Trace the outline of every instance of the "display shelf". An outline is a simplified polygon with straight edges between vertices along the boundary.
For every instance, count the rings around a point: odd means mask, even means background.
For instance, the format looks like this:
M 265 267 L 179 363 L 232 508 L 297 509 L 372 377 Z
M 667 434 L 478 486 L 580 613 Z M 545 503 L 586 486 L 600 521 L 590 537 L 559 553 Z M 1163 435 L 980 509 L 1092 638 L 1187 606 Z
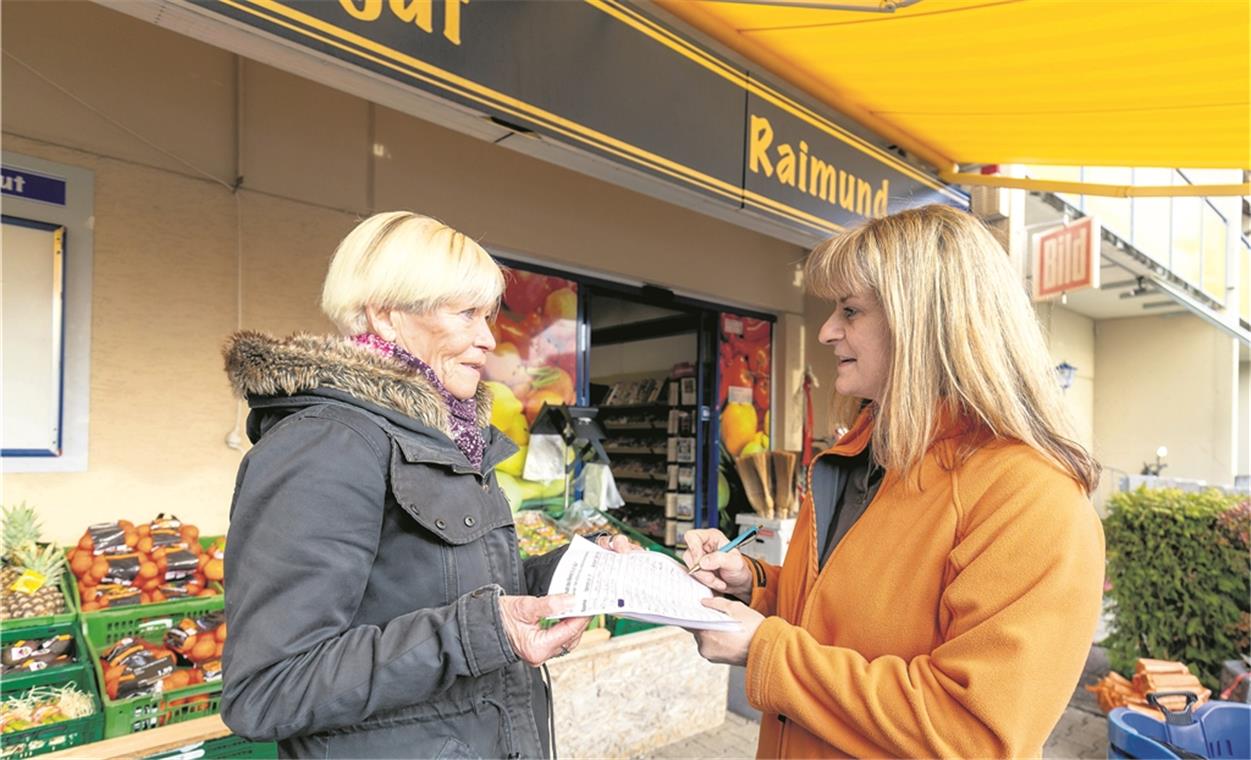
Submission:
M 667 474 L 635 475 L 618 473 L 614 471 L 614 479 L 618 481 L 635 481 L 653 483 L 667 483 L 668 479 Z
M 667 451 L 655 451 L 649 448 L 637 447 L 621 447 L 605 446 L 604 451 L 610 454 L 614 453 L 628 455 L 667 457 Z
M 654 423 L 639 423 L 617 424 L 606 422 L 603 426 L 609 431 L 639 432 L 650 433 L 666 433 L 666 426 Z
M 641 506 L 653 508 L 664 508 L 665 504 L 662 502 L 656 503 L 658 502 L 635 499 L 628 499 L 623 496 L 624 503 L 627 505 Z

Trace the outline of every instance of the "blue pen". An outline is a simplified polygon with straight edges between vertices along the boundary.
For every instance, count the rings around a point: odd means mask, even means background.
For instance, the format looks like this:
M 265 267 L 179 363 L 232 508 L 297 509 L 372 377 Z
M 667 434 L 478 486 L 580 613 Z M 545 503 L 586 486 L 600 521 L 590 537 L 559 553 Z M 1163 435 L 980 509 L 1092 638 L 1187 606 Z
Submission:
M 754 539 L 758 531 L 758 527 L 753 527 L 728 543 L 720 547 L 717 551 L 723 553 L 727 553 L 748 541 Z M 703 555 L 688 572 L 688 576 L 700 570 L 703 557 L 708 555 Z

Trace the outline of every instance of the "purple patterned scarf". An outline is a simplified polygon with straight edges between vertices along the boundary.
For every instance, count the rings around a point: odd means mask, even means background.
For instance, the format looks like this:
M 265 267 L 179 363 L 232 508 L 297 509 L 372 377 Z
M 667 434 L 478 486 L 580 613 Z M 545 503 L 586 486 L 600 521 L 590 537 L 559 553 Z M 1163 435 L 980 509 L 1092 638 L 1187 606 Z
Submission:
M 430 366 L 397 344 L 373 334 L 365 333 L 350 338 L 353 342 L 370 348 L 381 354 L 402 362 L 427 379 L 440 395 L 449 413 L 450 436 L 474 468 L 481 468 L 485 448 L 485 440 L 481 431 L 477 426 L 477 405 L 475 397 L 465 400 L 458 399 L 448 391 Z

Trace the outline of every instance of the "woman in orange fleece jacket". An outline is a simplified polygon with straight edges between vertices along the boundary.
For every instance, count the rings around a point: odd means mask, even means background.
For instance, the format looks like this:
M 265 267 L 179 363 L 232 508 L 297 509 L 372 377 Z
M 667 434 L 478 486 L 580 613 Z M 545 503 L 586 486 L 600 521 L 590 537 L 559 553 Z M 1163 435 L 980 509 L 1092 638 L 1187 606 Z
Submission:
M 1082 670 L 1099 614 L 1103 576 L 1103 531 L 1087 497 L 1098 479 L 1098 463 L 1076 442 L 1033 310 L 1003 250 L 980 221 L 947 207 L 929 206 L 870 221 L 815 248 L 807 263 L 809 291 L 836 304 L 819 337 L 838 359 L 836 389 L 849 431 L 812 463 L 808 490 L 783 567 L 714 551 L 728 540 L 716 529 L 687 532 L 687 564 L 703 568 L 695 576 L 723 596 L 707 602 L 742 622 L 740 632 L 697 632 L 701 654 L 714 661 L 746 665 L 746 698 L 762 712 L 759 757 L 903 756 L 1006 757 L 1036 756 L 1061 715 Z

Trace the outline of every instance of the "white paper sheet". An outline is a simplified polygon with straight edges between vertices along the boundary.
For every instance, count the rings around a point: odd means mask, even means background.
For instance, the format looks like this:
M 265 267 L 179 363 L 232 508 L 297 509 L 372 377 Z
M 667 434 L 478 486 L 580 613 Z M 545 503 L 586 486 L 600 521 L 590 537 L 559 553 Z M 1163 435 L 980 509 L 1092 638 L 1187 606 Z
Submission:
M 723 612 L 702 606 L 701 600 L 712 596 L 712 592 L 705 586 L 687 575 L 684 567 L 673 559 L 657 552 L 639 551 L 621 554 L 600 548 L 591 541 L 575 536 L 555 570 L 549 590 L 551 594 L 572 594 L 578 600 L 575 608 L 557 617 L 591 616 L 604 613 L 639 621 L 679 626 L 692 629 L 737 630 L 741 625 Z

